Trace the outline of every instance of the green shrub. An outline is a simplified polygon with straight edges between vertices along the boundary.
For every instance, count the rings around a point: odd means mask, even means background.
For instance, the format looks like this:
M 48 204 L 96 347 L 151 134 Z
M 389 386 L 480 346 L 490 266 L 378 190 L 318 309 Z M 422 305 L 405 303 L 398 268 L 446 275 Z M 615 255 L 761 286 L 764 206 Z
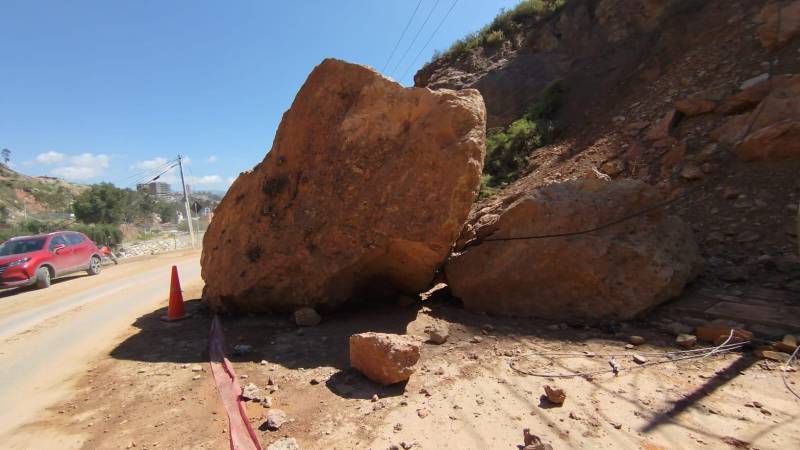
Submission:
M 485 198 L 495 193 L 498 188 L 518 178 L 521 171 L 525 169 L 528 157 L 533 150 L 554 141 L 556 134 L 556 124 L 553 118 L 563 104 L 564 97 L 567 92 L 567 85 L 561 80 L 555 80 L 547 85 L 541 92 L 539 100 L 531 106 L 523 117 L 513 122 L 507 128 L 492 131 L 487 135 L 486 144 L 486 155 L 484 167 L 484 175 L 481 179 L 479 198 Z
M 489 32 L 486 36 L 485 40 L 487 45 L 494 46 L 502 44 L 505 40 L 505 33 L 501 30 L 496 30 Z
M 476 48 L 483 46 L 494 46 L 499 44 L 531 22 L 547 19 L 557 12 L 566 4 L 567 0 L 523 0 L 514 7 L 508 10 L 502 9 L 489 25 L 476 32 L 471 33 L 453 43 L 449 49 L 443 52 L 434 51 L 434 60 L 441 57 L 448 58 L 456 58 Z
M 527 111 L 526 116 L 535 120 L 548 119 L 552 118 L 562 105 L 567 91 L 566 83 L 561 79 L 556 79 L 545 86 L 537 102 Z
M 481 175 L 478 199 L 481 200 L 489 197 L 495 194 L 499 189 L 494 181 L 492 176 L 485 173 Z

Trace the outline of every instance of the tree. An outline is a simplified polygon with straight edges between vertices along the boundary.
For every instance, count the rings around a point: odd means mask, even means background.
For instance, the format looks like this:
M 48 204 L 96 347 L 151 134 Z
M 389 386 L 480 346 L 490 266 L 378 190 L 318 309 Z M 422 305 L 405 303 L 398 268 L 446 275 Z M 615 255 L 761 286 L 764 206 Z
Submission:
M 4 165 L 8 166 L 10 160 L 11 152 L 12 151 L 7 148 L 3 148 L 0 152 L 0 158 L 2 158 Z
M 85 223 L 100 223 L 117 224 L 121 222 L 125 216 L 127 196 L 125 190 L 117 188 L 112 183 L 101 183 L 95 184 L 75 198 L 73 205 L 74 212 L 78 221 Z
M 173 222 L 177 220 L 177 212 L 178 205 L 173 203 L 159 202 L 156 206 L 159 215 L 163 223 Z

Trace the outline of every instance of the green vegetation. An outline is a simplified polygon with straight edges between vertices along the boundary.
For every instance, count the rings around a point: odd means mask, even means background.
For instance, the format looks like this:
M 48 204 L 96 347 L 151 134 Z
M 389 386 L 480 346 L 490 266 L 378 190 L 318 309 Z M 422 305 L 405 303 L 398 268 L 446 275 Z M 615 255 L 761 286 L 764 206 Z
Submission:
M 492 195 L 501 187 L 519 177 L 521 171 L 525 169 L 528 157 L 533 150 L 552 142 L 556 133 L 556 125 L 554 118 L 563 103 L 567 88 L 563 80 L 555 80 L 547 85 L 543 90 L 538 101 L 521 117 L 504 129 L 494 131 L 489 133 L 486 140 L 486 156 L 483 175 L 481 181 L 479 198 L 485 198 Z
M 76 219 L 85 223 L 120 223 L 124 217 L 127 197 L 125 190 L 117 188 L 112 183 L 100 183 L 90 186 L 89 189 L 79 195 L 74 201 L 73 207 Z
M 508 10 L 502 9 L 492 22 L 476 32 L 471 33 L 452 44 L 450 48 L 443 52 L 435 52 L 433 59 L 444 58 L 456 58 L 478 47 L 499 45 L 516 32 L 522 29 L 525 25 L 535 21 L 547 19 L 557 12 L 566 4 L 567 0 L 522 0 L 519 4 Z

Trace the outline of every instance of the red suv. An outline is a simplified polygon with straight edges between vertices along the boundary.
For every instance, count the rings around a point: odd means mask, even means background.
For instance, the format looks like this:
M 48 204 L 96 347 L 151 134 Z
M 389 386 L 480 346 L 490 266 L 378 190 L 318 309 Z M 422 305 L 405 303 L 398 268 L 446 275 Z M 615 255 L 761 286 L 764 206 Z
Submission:
M 86 271 L 91 275 L 97 275 L 101 269 L 101 257 L 100 252 L 96 245 L 82 233 L 66 231 L 32 236 L 14 237 L 0 245 L 0 288 L 35 285 L 39 288 L 48 288 L 53 278 L 80 271 Z

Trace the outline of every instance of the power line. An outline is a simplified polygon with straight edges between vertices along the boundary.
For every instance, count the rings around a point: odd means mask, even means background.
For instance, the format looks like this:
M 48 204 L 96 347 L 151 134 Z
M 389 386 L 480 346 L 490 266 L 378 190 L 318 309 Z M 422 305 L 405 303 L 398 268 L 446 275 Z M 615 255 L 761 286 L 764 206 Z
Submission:
M 602 230 L 627 221 L 647 214 L 651 212 L 668 206 L 686 198 L 705 188 L 701 184 L 672 199 L 661 202 L 649 207 L 607 223 L 588 229 L 579 231 L 550 234 L 527 236 L 497 237 L 493 238 L 489 237 L 482 239 L 477 239 L 467 243 L 464 247 L 465 249 L 483 242 L 526 240 L 531 240 L 555 238 L 566 237 L 587 234 Z
M 177 163 L 179 162 L 174 162 L 173 164 L 154 176 L 152 174 L 146 177 L 139 180 L 136 184 L 144 183 L 148 183 L 156 180 L 162 175 L 170 171 L 180 164 Z
M 130 179 L 138 180 L 145 179 L 149 177 L 168 166 L 176 162 L 176 160 L 169 160 L 155 167 L 146 169 L 132 174 L 120 179 L 115 182 L 115 184 L 122 184 L 127 185 L 127 183 L 122 183 Z
M 440 0 L 436 0 L 436 1 L 433 7 L 430 11 L 419 29 L 409 45 L 403 55 L 397 63 L 395 67 L 392 71 L 392 73 L 395 73 L 413 46 L 419 36 L 435 10 L 439 4 Z
M 388 58 L 381 71 L 384 72 L 393 57 L 401 42 L 409 28 L 421 5 L 422 1 L 423 0 L 419 0 L 417 5 L 407 23 L 393 49 Z
M 458 2 L 458 0 L 455 0 L 444 16 L 425 44 L 417 54 L 408 68 L 402 75 L 401 79 L 403 79 L 414 66 L 416 62 L 431 42 L 435 36 L 447 19 L 454 8 Z

